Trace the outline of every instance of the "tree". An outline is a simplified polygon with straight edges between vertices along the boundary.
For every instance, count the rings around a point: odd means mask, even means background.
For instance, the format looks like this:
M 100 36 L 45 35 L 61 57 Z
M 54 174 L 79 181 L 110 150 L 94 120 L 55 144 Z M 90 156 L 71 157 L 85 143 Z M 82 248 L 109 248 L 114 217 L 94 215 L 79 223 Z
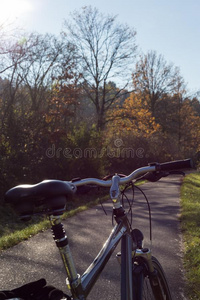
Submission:
M 195 98 L 192 98 L 191 103 L 192 106 L 199 116 L 200 116 L 200 102 L 197 97 L 193 97 Z
M 177 89 L 179 90 L 185 88 L 183 80 L 179 73 L 179 69 L 172 64 L 168 64 L 162 55 L 157 55 L 156 51 L 150 51 L 145 55 L 141 55 L 139 60 L 136 65 L 133 75 L 133 85 L 136 92 L 142 93 L 143 97 L 147 103 L 148 107 L 152 113 L 154 117 L 156 113 L 156 107 L 158 103 L 165 95 L 169 94 L 173 94 Z
M 73 51 L 68 46 L 53 35 L 48 34 L 42 35 L 31 33 L 28 37 L 23 39 L 18 43 L 19 53 L 25 53 L 25 57 L 22 61 L 18 62 L 18 75 L 22 78 L 23 84 L 27 87 L 30 97 L 32 104 L 33 111 L 37 111 L 42 109 L 47 95 L 47 91 L 51 90 L 51 88 L 55 81 L 57 82 L 60 76 L 63 76 L 63 73 L 67 73 L 68 69 L 71 67 L 73 58 Z
M 74 47 L 76 52 L 77 64 L 78 69 L 82 76 L 82 86 L 87 96 L 95 106 L 97 118 L 97 127 L 100 129 L 104 127 L 105 123 L 105 114 L 111 107 L 120 94 L 121 89 L 116 90 L 116 88 L 108 84 L 109 81 L 120 78 L 127 79 L 128 69 L 133 61 L 136 49 L 135 38 L 136 33 L 134 29 L 131 29 L 126 25 L 116 23 L 116 17 L 102 14 L 96 8 L 88 7 L 84 7 L 81 13 L 75 11 L 72 15 L 72 20 L 65 21 L 65 31 L 64 36 L 71 42 Z M 123 89 L 127 84 L 127 80 L 123 83 Z
M 151 113 L 143 104 L 141 98 L 138 94 L 132 93 L 129 97 L 125 100 L 122 105 L 120 105 L 114 110 L 110 113 L 110 119 L 113 119 L 109 126 L 111 128 L 112 134 L 120 134 L 125 135 L 129 133 L 135 136 L 148 138 L 154 133 L 159 130 L 159 124 L 156 123 L 154 118 Z
M 69 94 L 72 88 L 74 74 L 73 69 L 73 49 L 67 44 L 60 40 L 56 37 L 48 34 L 44 35 L 40 35 L 35 33 L 32 33 L 21 38 L 13 44 L 10 50 L 7 54 L 7 59 L 12 67 L 5 71 L 5 76 L 9 79 L 8 82 L 9 97 L 3 97 L 6 108 L 5 111 L 11 113 L 11 106 L 19 112 L 18 117 L 21 116 L 27 124 L 28 128 L 32 128 L 36 131 L 47 125 L 45 122 L 45 116 L 52 112 L 52 101 L 55 97 L 55 86 L 59 87 L 59 92 L 61 92 L 64 85 L 66 97 L 70 98 Z M 29 121 L 26 120 L 25 115 L 29 117 Z
M 69 45 L 51 35 L 40 35 L 32 33 L 12 42 L 9 49 L 4 55 L 10 68 L 4 68 L 3 74 L 5 79 L 0 81 L 0 137 L 1 141 L 0 154 L 3 157 L 0 165 L 0 177 L 1 185 L 5 185 L 3 182 L 11 180 L 16 183 L 21 179 L 29 179 L 38 178 L 44 170 L 41 166 L 45 161 L 44 151 L 48 146 L 54 134 L 54 141 L 59 139 L 59 133 L 57 129 L 62 125 L 66 135 L 66 128 L 62 119 L 66 119 L 66 101 L 63 101 L 61 94 L 70 100 L 73 89 L 72 82 L 73 84 L 73 52 Z M 49 122 L 49 119 L 58 107 L 56 102 L 57 92 L 54 87 L 58 87 L 59 95 L 59 101 L 62 102 L 62 109 L 59 113 L 59 123 L 54 126 L 53 121 Z M 15 163 L 15 171 L 12 173 L 13 165 Z M 9 179 L 9 173 L 13 175 Z
M 181 105 L 178 118 L 177 119 L 181 121 L 178 125 L 178 149 L 183 155 L 183 157 L 194 157 L 196 153 L 200 150 L 200 117 L 192 106 L 191 102 L 192 101 L 188 99 L 184 99 Z

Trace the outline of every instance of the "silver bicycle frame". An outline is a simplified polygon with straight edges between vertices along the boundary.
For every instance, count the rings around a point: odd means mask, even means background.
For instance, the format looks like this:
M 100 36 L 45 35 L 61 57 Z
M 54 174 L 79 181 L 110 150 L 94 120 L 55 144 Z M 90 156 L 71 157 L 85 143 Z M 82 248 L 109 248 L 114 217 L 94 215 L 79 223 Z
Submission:
M 64 264 L 67 275 L 67 284 L 72 293 L 74 300 L 77 299 L 85 300 L 111 256 L 119 242 L 122 238 L 121 255 L 121 268 L 122 276 L 121 284 L 122 294 L 121 300 L 132 300 L 132 258 L 133 242 L 130 233 L 128 233 L 128 229 L 125 225 L 123 221 L 118 224 L 116 224 L 107 240 L 102 248 L 94 260 L 81 277 L 78 273 L 77 273 L 70 249 L 68 244 L 62 247 L 58 247 Z M 58 224 L 61 220 L 57 217 L 51 217 L 51 223 Z
M 121 262 L 121 300 L 136 300 L 133 294 L 132 284 L 132 259 L 136 256 L 142 256 L 146 261 L 149 267 L 149 270 L 153 271 L 151 261 L 151 254 L 149 250 L 148 253 L 144 253 L 136 248 L 131 237 L 130 227 L 127 216 L 121 206 L 120 199 L 120 192 L 119 187 L 120 177 L 116 174 L 112 179 L 112 183 L 110 191 L 110 195 L 113 202 L 113 209 L 121 213 L 116 218 L 117 223 L 111 232 L 110 235 L 99 253 L 81 277 L 77 272 L 75 266 L 67 240 L 67 238 L 64 234 L 60 239 L 56 240 L 67 274 L 67 283 L 68 287 L 71 291 L 73 300 L 85 300 L 111 256 L 119 242 L 121 239 L 121 254 L 120 258 Z M 50 219 L 52 226 L 61 224 L 61 218 L 58 216 L 51 216 Z

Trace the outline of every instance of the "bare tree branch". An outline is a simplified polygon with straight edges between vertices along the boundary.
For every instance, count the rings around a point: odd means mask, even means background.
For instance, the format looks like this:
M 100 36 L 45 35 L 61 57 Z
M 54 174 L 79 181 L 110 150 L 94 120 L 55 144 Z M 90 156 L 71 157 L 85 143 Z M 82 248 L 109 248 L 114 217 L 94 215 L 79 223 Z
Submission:
M 106 112 L 114 103 L 120 93 L 116 93 L 114 98 L 107 98 L 108 92 L 107 94 L 108 82 L 112 79 L 121 79 L 123 83 L 125 78 L 127 79 L 130 74 L 128 70 L 134 60 L 136 47 L 135 40 L 136 31 L 130 28 L 126 25 L 116 23 L 116 16 L 105 15 L 101 13 L 95 8 L 90 7 L 84 7 L 81 13 L 75 11 L 72 15 L 72 20 L 68 21 L 65 21 L 63 36 L 73 44 L 76 50 L 77 64 L 79 72 L 83 74 L 83 86 L 88 96 L 96 108 L 98 128 L 102 128 L 104 125 Z M 88 92 L 88 87 L 92 87 L 92 91 Z
M 135 70 L 133 74 L 133 86 L 136 91 L 141 93 L 145 98 L 153 115 L 155 114 L 156 105 L 159 100 L 166 94 L 173 94 L 181 84 L 181 88 L 185 88 L 184 82 L 180 74 L 179 69 L 172 64 L 168 64 L 162 55 L 157 55 L 156 51 L 150 51 L 145 55 L 141 55 L 139 60 L 136 64 Z

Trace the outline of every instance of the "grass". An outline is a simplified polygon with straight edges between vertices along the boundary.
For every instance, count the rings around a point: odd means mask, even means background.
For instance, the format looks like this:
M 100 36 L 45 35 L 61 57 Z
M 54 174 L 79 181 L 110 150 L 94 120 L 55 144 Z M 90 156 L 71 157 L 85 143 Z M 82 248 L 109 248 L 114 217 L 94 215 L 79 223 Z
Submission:
M 184 242 L 184 264 L 186 272 L 187 284 L 187 292 L 189 299 L 200 299 L 200 173 L 194 173 L 185 177 L 183 184 L 181 188 L 181 205 L 182 209 L 181 220 Z
M 30 238 L 34 235 L 49 228 L 50 228 L 50 224 L 47 218 L 43 217 L 34 217 L 29 221 L 23 222 L 19 218 L 12 209 L 12 208 L 6 205 L 1 205 L 0 208 L 0 250 L 4 250 L 13 246 L 24 240 L 26 240 Z M 67 203 L 67 211 L 63 214 L 62 218 L 65 219 L 70 217 L 95 205 L 108 199 L 108 192 L 105 196 L 105 192 L 100 191 L 95 194 L 95 201 L 94 196 L 90 193 L 86 195 L 81 195 L 81 199 L 77 196 L 73 198 L 73 200 Z

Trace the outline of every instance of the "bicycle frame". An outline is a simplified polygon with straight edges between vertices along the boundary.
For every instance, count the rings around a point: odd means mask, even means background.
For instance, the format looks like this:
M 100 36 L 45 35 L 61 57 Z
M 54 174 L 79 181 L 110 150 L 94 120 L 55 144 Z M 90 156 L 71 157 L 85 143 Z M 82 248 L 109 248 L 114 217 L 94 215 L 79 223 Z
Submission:
M 170 175 L 170 170 L 174 170 L 193 167 L 191 159 L 169 162 L 160 164 L 154 163 L 149 166 L 137 169 L 127 176 L 121 178 L 117 175 L 113 175 L 112 180 L 102 180 L 94 178 L 76 179 L 70 182 L 66 182 L 58 180 L 46 180 L 34 185 L 21 185 L 14 187 L 7 192 L 5 196 L 6 202 L 12 204 L 21 217 L 26 218 L 32 215 L 40 213 L 49 215 L 56 244 L 59 249 L 67 275 L 67 284 L 72 293 L 72 298 L 68 297 L 66 299 L 81 300 L 85 300 L 121 239 L 121 253 L 117 256 L 121 264 L 121 300 L 142 300 L 143 280 L 148 274 L 151 287 L 156 299 L 161 299 L 163 294 L 170 300 L 171 298 L 170 291 L 164 273 L 160 264 L 156 259 L 151 257 L 151 251 L 141 246 L 141 237 L 139 230 L 132 230 L 124 210 L 121 205 L 119 184 L 128 184 L 139 176 L 145 174 L 144 178 L 151 181 L 158 181 L 161 177 Z M 61 216 L 65 209 L 66 197 L 75 193 L 77 187 L 89 184 L 105 187 L 110 187 L 110 195 L 112 200 L 116 224 L 104 245 L 95 259 L 82 276 L 77 273 L 69 246 L 67 237 L 61 222 Z M 41 204 L 41 212 L 34 209 Z M 148 175 L 154 173 L 152 177 Z
M 77 273 L 71 253 L 68 242 L 62 246 L 62 244 L 67 238 L 62 226 L 62 232 L 64 234 L 58 239 L 54 237 L 62 258 L 67 275 L 67 287 L 71 290 L 73 299 L 76 300 L 80 299 L 85 300 L 107 263 L 112 254 L 120 241 L 121 239 L 121 253 L 120 257 L 121 271 L 121 300 L 139 300 L 133 293 L 132 280 L 132 259 L 135 257 L 142 257 L 148 266 L 149 271 L 153 274 L 154 269 L 151 260 L 151 253 L 150 249 L 137 249 L 133 241 L 127 221 L 127 216 L 123 215 L 122 217 L 117 217 L 118 224 L 116 224 L 102 248 L 94 260 L 87 269 L 82 276 Z M 50 219 L 52 226 L 52 230 L 54 233 L 54 226 L 62 225 L 60 217 L 51 216 Z M 142 290 L 142 283 L 138 288 Z
M 122 290 L 122 296 L 121 300 L 132 300 L 132 261 L 133 241 L 129 229 L 126 224 L 127 218 L 126 216 L 123 216 L 123 220 L 117 222 L 120 222 L 115 225 L 104 245 L 94 260 L 87 269 L 81 277 L 77 272 L 73 260 L 70 249 L 68 244 L 62 246 L 58 244 L 64 241 L 64 235 L 66 239 L 65 232 L 63 236 L 56 240 L 57 245 L 59 249 L 67 274 L 67 282 L 70 289 L 72 293 L 73 299 L 86 299 L 86 298 L 97 280 L 112 254 L 120 241 L 122 239 L 121 250 L 121 264 L 122 280 L 121 284 Z M 52 231 L 54 232 L 54 226 L 59 224 L 61 221 L 59 217 L 51 216 Z
M 77 273 L 71 253 L 66 235 L 59 216 L 51 216 L 50 219 L 55 240 L 60 252 L 67 274 L 67 284 L 72 293 L 72 298 L 75 300 L 85 300 L 98 278 L 121 239 L 121 241 L 121 294 L 121 300 L 138 300 L 134 294 L 133 296 L 132 277 L 132 261 L 133 257 L 142 256 L 147 263 L 150 271 L 153 272 L 153 267 L 151 263 L 151 253 L 149 249 L 145 249 L 145 251 L 139 250 L 133 240 L 131 235 L 131 231 L 127 216 L 120 203 L 120 193 L 118 184 L 119 180 L 119 176 L 113 176 L 113 183 L 110 191 L 114 206 L 113 209 L 115 219 L 117 223 L 110 234 L 104 245 L 94 260 L 81 277 L 78 273 Z M 142 286 L 138 288 L 142 288 Z
M 143 282 L 147 275 L 152 292 L 156 299 L 166 299 L 171 300 L 170 290 L 161 265 L 155 258 L 151 257 L 151 250 L 142 247 L 143 234 L 137 229 L 132 230 L 124 210 L 121 205 L 120 197 L 121 195 L 119 187 L 120 184 L 128 184 L 135 179 L 144 174 L 143 178 L 152 181 L 156 181 L 165 176 L 170 175 L 170 170 L 174 170 L 192 167 L 191 159 L 185 160 L 177 161 L 160 164 L 154 163 L 147 167 L 143 167 L 136 170 L 127 176 L 121 178 L 117 175 L 113 175 L 112 180 L 102 180 L 95 178 L 75 179 L 71 181 L 50 180 L 46 180 L 34 185 L 21 185 L 14 187 L 7 192 L 5 198 L 6 202 L 12 204 L 21 217 L 26 218 L 32 215 L 40 213 L 49 215 L 50 220 L 55 241 L 61 255 L 67 275 L 67 284 L 72 294 L 72 298 L 67 296 L 67 299 L 80 300 L 85 300 L 118 244 L 121 240 L 121 252 L 117 257 L 121 265 L 121 300 L 142 300 Z M 61 222 L 61 216 L 65 210 L 66 198 L 76 192 L 76 187 L 89 184 L 105 187 L 110 187 L 110 194 L 113 204 L 114 213 L 116 224 L 98 255 L 82 276 L 77 273 L 69 246 L 67 237 Z M 41 206 L 39 211 L 38 204 Z

